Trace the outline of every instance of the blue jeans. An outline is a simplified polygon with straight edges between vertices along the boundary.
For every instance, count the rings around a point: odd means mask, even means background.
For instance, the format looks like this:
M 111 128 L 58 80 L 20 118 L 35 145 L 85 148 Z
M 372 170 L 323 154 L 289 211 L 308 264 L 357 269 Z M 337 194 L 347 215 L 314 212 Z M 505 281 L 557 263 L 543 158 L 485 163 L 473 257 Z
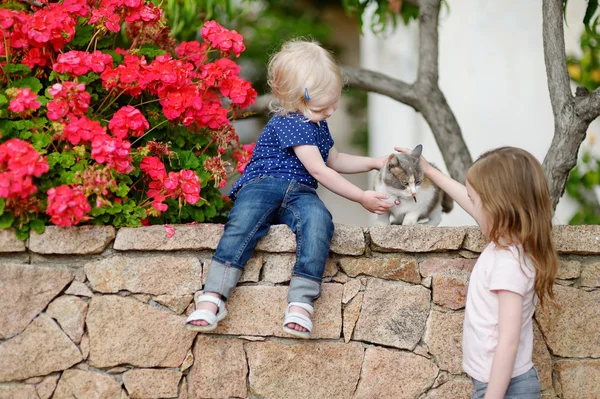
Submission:
M 330 241 L 333 235 L 334 227 L 331 215 L 312 187 L 301 183 L 268 176 L 261 176 L 244 184 L 239 191 L 213 258 L 205 283 L 204 292 L 215 292 L 221 294 L 224 298 L 228 298 L 232 289 L 237 283 L 245 265 L 252 255 L 257 243 L 268 231 L 272 224 L 287 224 L 296 235 L 296 261 L 293 271 L 288 296 L 288 302 L 301 302 L 311 304 L 321 295 L 321 282 L 330 248 Z
M 505 399 L 539 399 L 541 396 L 540 383 L 539 376 L 534 366 L 530 370 L 523 374 L 512 378 L 505 394 Z M 488 384 L 471 378 L 474 386 L 474 391 L 472 392 L 471 399 L 484 399 Z

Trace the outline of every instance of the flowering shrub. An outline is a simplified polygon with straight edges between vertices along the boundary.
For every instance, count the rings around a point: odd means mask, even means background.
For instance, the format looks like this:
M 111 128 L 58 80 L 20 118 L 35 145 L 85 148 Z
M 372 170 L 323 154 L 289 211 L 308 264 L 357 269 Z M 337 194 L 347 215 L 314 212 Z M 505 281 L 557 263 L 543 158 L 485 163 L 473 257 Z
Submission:
M 252 153 L 253 145 L 241 146 L 231 122 L 240 111 L 254 102 L 256 95 L 249 82 L 240 77 L 240 67 L 229 57 L 238 57 L 245 49 L 242 36 L 209 20 L 201 30 L 203 42 L 184 42 L 178 45 L 168 36 L 161 9 L 146 0 L 63 0 L 57 4 L 43 1 L 40 7 L 26 6 L 14 0 L 0 0 L 0 197 L 0 228 L 15 227 L 19 238 L 26 238 L 30 230 L 43 231 L 46 221 L 63 227 L 82 223 L 138 226 L 143 224 L 201 222 L 219 215 L 228 209 L 228 201 L 219 193 L 231 171 L 242 172 Z

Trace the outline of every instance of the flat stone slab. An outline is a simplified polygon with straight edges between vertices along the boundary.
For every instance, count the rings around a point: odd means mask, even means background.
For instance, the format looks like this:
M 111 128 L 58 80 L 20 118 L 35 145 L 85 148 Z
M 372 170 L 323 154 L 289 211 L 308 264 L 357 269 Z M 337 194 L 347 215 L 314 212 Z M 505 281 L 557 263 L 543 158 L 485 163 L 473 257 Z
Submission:
M 196 333 L 185 329 L 185 318 L 140 302 L 134 299 L 112 295 L 94 296 L 90 303 L 86 321 L 90 343 L 90 366 L 104 368 L 127 364 L 139 367 L 179 367 L 185 358 L 187 353 L 191 346 Z
M 164 225 L 157 225 L 134 228 L 120 228 L 118 232 L 114 243 L 113 248 L 117 250 L 139 250 L 154 251 L 189 250 L 216 249 L 219 240 L 222 235 L 224 227 L 219 224 L 198 224 L 196 225 L 172 225 L 176 232 L 172 237 L 168 237 Z
M 87 277 L 93 290 L 104 293 L 115 293 L 124 290 L 134 293 L 157 295 L 173 295 L 180 296 L 197 292 L 202 288 L 202 265 L 196 257 L 187 256 L 164 255 L 137 257 L 133 257 L 117 255 L 103 260 L 87 263 L 84 268 Z
M 121 386 L 115 379 L 110 376 L 96 372 L 90 371 L 72 369 L 64 371 L 52 399 L 92 398 L 121 398 Z
M 123 374 L 123 382 L 131 399 L 158 398 L 175 398 L 178 394 L 178 388 L 182 375 L 181 371 L 166 369 L 134 369 L 128 371 Z
M 580 225 L 576 226 L 562 225 L 554 228 L 553 231 L 553 239 L 555 243 L 557 251 L 560 253 L 585 254 L 600 254 L 600 225 Z
M 228 300 L 228 316 L 220 322 L 218 328 L 213 332 L 217 334 L 291 337 L 282 330 L 285 310 L 287 306 L 287 297 L 288 287 L 278 286 L 242 286 L 234 289 L 231 296 Z M 311 335 L 311 339 L 338 339 L 341 334 L 342 324 L 341 303 L 343 291 L 343 285 L 326 283 L 322 287 L 322 295 L 315 303 L 315 311 L 313 317 L 313 331 Z
M 358 226 L 340 224 L 335 223 L 334 234 L 331 241 L 331 252 L 342 255 L 362 255 L 365 251 L 366 245 L 364 232 L 362 228 Z
M 188 376 L 188 392 L 191 398 L 214 398 L 247 397 L 247 385 L 248 365 L 244 349 L 244 341 L 240 339 L 215 337 L 199 334 L 194 349 L 194 355 L 195 361 Z
M 88 306 L 86 302 L 76 296 L 64 295 L 55 299 L 48 307 L 46 311 L 46 314 L 55 319 L 63 330 L 75 344 L 79 344 L 84 331 L 84 324 Z
M 463 372 L 462 367 L 462 331 L 464 316 L 464 312 L 443 312 L 436 310 L 432 310 L 427 323 L 427 329 L 424 337 L 424 341 L 429 349 L 430 353 L 435 357 L 440 368 L 454 374 L 460 374 Z
M 37 399 L 38 397 L 35 386 L 34 385 L 24 384 L 11 383 L 7 384 L 0 384 L 0 399 L 30 399 L 34 398 Z
M 558 285 L 554 285 L 554 291 L 558 307 L 548 303 L 544 309 L 538 307 L 535 317 L 551 351 L 556 356 L 572 358 L 600 357 L 600 291 L 587 292 L 583 290 L 570 287 L 565 287 Z
M 432 385 L 439 371 L 438 367 L 431 361 L 415 354 L 382 348 L 370 347 L 366 351 L 361 373 L 361 377 L 354 398 L 359 399 L 367 399 L 376 398 L 380 399 L 415 398 Z
M 418 225 L 412 226 L 378 226 L 370 227 L 368 231 L 370 235 L 372 243 L 372 249 L 381 252 L 410 252 L 414 253 L 429 252 L 442 252 L 452 250 L 457 250 L 461 248 L 466 235 L 466 229 L 463 227 L 438 227 Z
M 67 284 L 73 280 L 73 274 L 65 268 L 35 266 L 24 264 L 8 264 L 0 263 L 0 312 L 0 339 L 9 338 L 23 331 L 28 324 L 43 310 L 54 297 L 60 293 Z
M 562 390 L 562 398 L 591 399 L 597 399 L 600 391 L 600 359 L 588 360 L 558 360 L 556 363 L 556 370 Z
M 354 330 L 354 339 L 361 341 L 404 349 L 413 350 L 423 335 L 430 308 L 430 291 L 424 287 L 420 286 L 403 285 L 397 282 L 375 279 L 370 279 L 363 300 L 359 318 Z
M 14 232 L 14 229 L 10 228 L 11 229 L 0 229 L 0 253 L 23 252 L 27 249 L 26 248 L 25 241 L 22 241 L 17 238 Z
M 31 233 L 28 246 L 30 251 L 42 254 L 69 254 L 73 255 L 78 254 L 99 254 L 110 244 L 115 237 L 115 228 L 111 226 L 91 226 L 71 227 L 67 228 L 56 226 L 46 226 L 44 233 L 40 235 L 34 232 Z
M 465 307 L 470 273 L 457 270 L 446 270 L 446 271 L 433 275 L 432 281 L 433 297 L 433 302 L 438 305 L 446 307 L 455 310 L 461 309 Z
M 413 256 L 379 256 L 381 257 L 361 258 L 342 257 L 339 261 L 340 266 L 345 273 L 351 277 L 355 277 L 359 275 L 366 275 L 391 280 L 400 280 L 412 283 L 419 283 L 421 279 L 419 273 L 417 259 Z
M 250 392 L 260 398 L 297 399 L 302 392 L 301 397 L 310 398 L 322 398 L 335 399 L 350 398 L 356 388 L 364 355 L 362 345 L 358 343 L 316 342 L 304 342 L 300 341 L 292 344 L 276 342 L 254 342 L 246 343 L 246 350 L 250 372 L 249 374 Z
M 21 380 L 37 376 L 44 376 L 53 372 L 67 369 L 83 359 L 78 348 L 49 316 L 42 314 L 33 321 L 21 334 L 5 342 L 0 345 L 0 382 Z

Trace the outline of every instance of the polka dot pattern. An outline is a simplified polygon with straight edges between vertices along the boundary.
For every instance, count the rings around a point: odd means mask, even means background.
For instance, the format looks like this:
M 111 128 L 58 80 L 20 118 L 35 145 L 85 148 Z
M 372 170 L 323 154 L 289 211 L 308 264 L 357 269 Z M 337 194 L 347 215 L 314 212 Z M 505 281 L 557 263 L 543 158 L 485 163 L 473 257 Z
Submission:
M 328 127 L 327 121 L 322 121 L 318 124 L 310 121 L 300 114 L 290 114 L 286 116 L 274 115 L 265 126 L 256 144 L 252 158 L 246 167 L 244 174 L 234 185 L 229 196 L 233 201 L 240 187 L 246 182 L 260 176 L 271 176 L 281 178 L 289 181 L 295 180 L 317 188 L 317 182 L 309 173 L 297 157 L 292 147 L 299 145 L 313 145 L 317 146 L 325 162 L 334 143 Z

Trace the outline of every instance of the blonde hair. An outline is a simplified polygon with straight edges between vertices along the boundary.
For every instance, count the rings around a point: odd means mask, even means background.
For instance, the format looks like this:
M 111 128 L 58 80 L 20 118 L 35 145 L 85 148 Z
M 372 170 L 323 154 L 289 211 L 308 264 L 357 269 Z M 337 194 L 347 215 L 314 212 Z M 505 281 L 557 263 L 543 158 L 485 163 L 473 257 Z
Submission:
M 501 237 L 508 237 L 519 242 L 531 260 L 536 270 L 534 288 L 543 308 L 545 295 L 554 300 L 552 287 L 558 271 L 558 256 L 552 240 L 552 224 L 553 210 L 547 180 L 542 167 L 535 157 L 525 150 L 512 147 L 503 147 L 483 153 L 467 172 L 467 180 L 480 197 L 482 205 L 491 217 L 490 238 L 497 246 Z
M 274 99 L 269 106 L 270 110 L 278 114 L 283 115 L 293 112 L 309 113 L 309 101 L 304 97 L 307 90 L 310 100 L 332 92 L 332 88 L 341 91 L 344 81 L 340 68 L 330 52 L 326 50 L 316 41 L 293 40 L 284 43 L 281 49 L 270 58 L 268 65 L 268 83 Z

